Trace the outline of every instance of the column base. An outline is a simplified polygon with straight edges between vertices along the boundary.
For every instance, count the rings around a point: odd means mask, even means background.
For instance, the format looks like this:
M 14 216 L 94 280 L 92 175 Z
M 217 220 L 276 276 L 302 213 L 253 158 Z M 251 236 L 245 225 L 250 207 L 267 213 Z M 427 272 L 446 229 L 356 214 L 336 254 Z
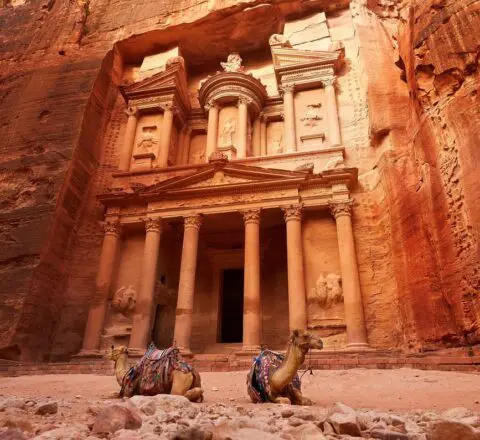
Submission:
M 373 350 L 369 345 L 368 343 L 348 343 L 345 348 L 345 350 Z

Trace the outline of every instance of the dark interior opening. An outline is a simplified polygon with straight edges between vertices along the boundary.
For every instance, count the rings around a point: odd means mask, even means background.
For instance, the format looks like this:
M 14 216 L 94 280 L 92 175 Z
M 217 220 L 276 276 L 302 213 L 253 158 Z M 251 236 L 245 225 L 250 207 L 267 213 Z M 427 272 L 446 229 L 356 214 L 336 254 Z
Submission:
M 157 305 L 154 319 L 154 324 L 152 329 L 151 340 L 153 341 L 157 348 L 168 348 L 164 346 L 164 341 L 166 335 L 162 334 L 162 327 L 164 330 L 165 326 L 164 324 L 166 312 L 166 307 L 163 305 Z
M 243 338 L 243 301 L 244 279 L 244 269 L 227 269 L 223 271 L 221 299 L 221 321 L 220 342 L 225 343 L 235 343 L 242 342 Z

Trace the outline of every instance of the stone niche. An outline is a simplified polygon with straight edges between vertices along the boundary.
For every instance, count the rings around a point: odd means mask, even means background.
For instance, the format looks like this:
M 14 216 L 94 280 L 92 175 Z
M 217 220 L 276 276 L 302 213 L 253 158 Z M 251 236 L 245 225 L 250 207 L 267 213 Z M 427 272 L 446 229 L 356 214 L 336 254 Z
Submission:
M 341 282 L 337 235 L 335 222 L 328 213 L 308 213 L 305 217 L 303 224 L 303 237 L 305 273 L 308 314 L 308 328 L 324 338 L 325 347 L 334 349 L 342 347 L 346 339 L 345 313 L 344 308 L 342 282 Z
M 132 169 L 143 168 L 151 168 L 156 162 L 161 140 L 161 129 L 163 121 L 163 114 L 149 114 L 145 115 L 140 115 L 136 131 L 131 165 Z
M 325 142 L 327 129 L 325 107 L 324 90 L 322 89 L 299 91 L 295 96 L 296 123 L 297 145 L 298 151 L 304 151 L 320 149 L 327 145 Z

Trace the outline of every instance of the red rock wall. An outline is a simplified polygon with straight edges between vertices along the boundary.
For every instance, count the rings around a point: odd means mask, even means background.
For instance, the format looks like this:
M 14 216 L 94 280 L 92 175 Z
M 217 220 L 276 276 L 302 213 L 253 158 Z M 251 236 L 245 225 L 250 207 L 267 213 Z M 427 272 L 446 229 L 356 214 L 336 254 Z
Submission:
M 117 162 L 115 147 L 122 134 L 121 115 L 116 86 L 120 82 L 122 58 L 113 45 L 119 42 L 121 53 L 131 61 L 154 46 L 178 39 L 201 18 L 208 31 L 198 32 L 198 50 L 208 35 L 219 35 L 236 49 L 254 48 L 255 42 L 242 31 L 247 20 L 263 20 L 266 34 L 279 30 L 280 17 L 319 7 L 320 2 L 273 1 L 259 9 L 252 8 L 259 2 L 218 1 L 212 13 L 215 2 L 165 1 L 129 0 L 95 1 L 27 0 L 23 6 L 0 8 L 0 312 L 0 356 L 32 359 L 62 358 L 79 350 L 93 288 L 102 232 L 98 223 L 103 213 L 94 196 L 112 184 L 109 175 Z M 373 165 L 363 171 L 356 195 L 355 223 L 359 264 L 369 336 L 374 346 L 433 349 L 452 344 L 480 343 L 479 260 L 480 209 L 478 129 L 480 125 L 478 66 L 480 4 L 479 0 L 369 1 L 351 0 L 362 68 L 362 78 L 368 102 L 368 118 L 371 144 L 363 148 Z M 226 45 L 218 45 L 219 58 L 226 56 Z

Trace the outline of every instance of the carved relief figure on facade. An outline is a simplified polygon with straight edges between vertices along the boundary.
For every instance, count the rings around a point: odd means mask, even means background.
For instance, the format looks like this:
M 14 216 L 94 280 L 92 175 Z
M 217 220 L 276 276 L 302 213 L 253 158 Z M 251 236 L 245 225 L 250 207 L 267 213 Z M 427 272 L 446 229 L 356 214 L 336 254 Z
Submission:
M 136 302 L 137 294 L 133 286 L 133 285 L 120 287 L 115 293 L 113 297 L 111 305 L 114 310 L 125 315 L 129 313 L 134 310 Z
M 323 119 L 320 113 L 321 103 L 316 103 L 318 104 L 308 104 L 303 116 L 301 119 L 302 123 L 303 121 L 304 126 L 308 127 L 311 129 L 318 125 L 318 121 L 322 120 Z
M 242 65 L 242 59 L 238 53 L 235 52 L 231 54 L 228 57 L 226 62 L 220 62 L 221 66 L 225 72 L 242 72 L 244 71 L 244 67 Z
M 231 147 L 235 145 L 236 123 L 235 119 L 231 118 L 229 118 L 226 122 L 223 127 L 221 136 L 222 140 L 222 147 L 225 148 Z
M 147 153 L 154 152 L 157 150 L 158 146 L 158 141 L 151 136 L 144 136 L 137 145 L 136 148 L 136 152 L 139 153 Z
M 343 291 L 341 283 L 341 278 L 338 274 L 331 273 L 327 275 L 321 274 L 317 280 L 314 291 L 315 291 L 315 297 L 317 301 L 320 306 L 326 309 L 331 308 L 335 304 L 337 304 L 343 301 Z

